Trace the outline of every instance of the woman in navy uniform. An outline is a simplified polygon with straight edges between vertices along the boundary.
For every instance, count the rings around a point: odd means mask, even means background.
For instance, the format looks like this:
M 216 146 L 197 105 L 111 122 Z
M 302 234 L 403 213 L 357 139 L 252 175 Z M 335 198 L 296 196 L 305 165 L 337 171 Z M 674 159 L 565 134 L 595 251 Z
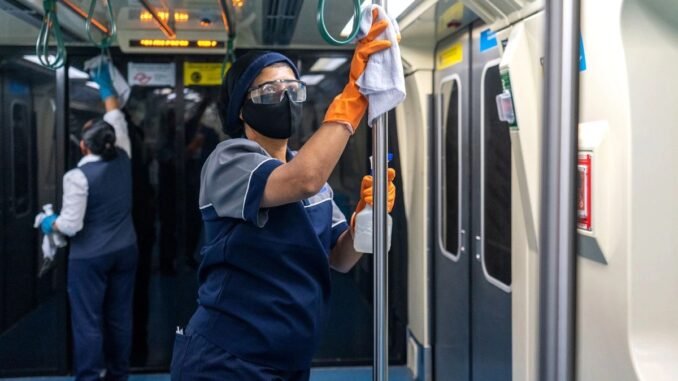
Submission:
M 44 219 L 40 228 L 47 234 L 54 230 L 71 237 L 68 267 L 68 292 L 70 304 L 74 347 L 74 366 L 77 380 L 126 380 L 128 376 L 129 360 L 131 347 L 132 300 L 137 259 L 136 237 L 132 220 L 132 181 L 130 157 L 130 141 L 124 115 L 118 108 L 118 101 L 112 86 L 108 67 L 103 65 L 94 78 L 100 88 L 100 94 L 107 111 L 102 119 L 88 122 L 83 128 L 80 147 L 83 157 L 76 168 L 66 173 L 63 180 L 63 201 L 60 215 Z
M 219 108 L 225 132 L 233 138 L 219 144 L 203 166 L 199 199 L 206 235 L 199 272 L 199 306 L 186 328 L 177 332 L 171 370 L 173 380 L 308 380 L 312 358 L 324 325 L 330 292 L 330 268 L 343 272 L 350 270 L 362 255 L 354 251 L 352 234 L 345 218 L 334 202 L 332 190 L 326 182 L 367 108 L 367 101 L 359 92 L 355 81 L 362 73 L 371 54 L 390 47 L 389 41 L 374 40 L 388 25 L 386 20 L 374 24 L 368 36 L 358 43 L 351 67 L 349 83 L 329 107 L 323 124 L 296 154 L 287 148 L 288 139 L 300 125 L 302 105 L 306 98 L 306 89 L 295 66 L 287 57 L 275 52 L 253 52 L 239 57 L 223 81 Z M 359 207 L 370 201 L 371 186 L 365 185 Z M 389 206 L 393 205 L 395 190 L 391 181 Z

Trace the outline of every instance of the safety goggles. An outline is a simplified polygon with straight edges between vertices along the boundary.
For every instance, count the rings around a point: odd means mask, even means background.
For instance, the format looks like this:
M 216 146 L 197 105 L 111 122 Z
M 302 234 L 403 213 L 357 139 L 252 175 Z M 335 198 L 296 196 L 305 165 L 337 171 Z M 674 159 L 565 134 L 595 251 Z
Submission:
M 306 99 L 306 85 L 304 82 L 297 80 L 276 80 L 272 81 L 266 82 L 254 88 L 249 90 L 250 99 L 256 104 L 275 104 L 281 102 L 283 98 L 286 91 L 291 101 L 298 103 L 304 102 Z

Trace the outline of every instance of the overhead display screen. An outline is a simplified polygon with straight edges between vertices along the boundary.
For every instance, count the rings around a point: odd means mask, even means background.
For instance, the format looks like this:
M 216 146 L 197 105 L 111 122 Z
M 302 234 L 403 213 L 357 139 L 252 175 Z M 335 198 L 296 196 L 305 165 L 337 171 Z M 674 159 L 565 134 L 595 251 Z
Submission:
M 134 39 L 130 41 L 130 47 L 159 48 L 187 48 L 210 49 L 217 49 L 226 47 L 224 41 L 210 40 L 193 40 L 171 39 Z

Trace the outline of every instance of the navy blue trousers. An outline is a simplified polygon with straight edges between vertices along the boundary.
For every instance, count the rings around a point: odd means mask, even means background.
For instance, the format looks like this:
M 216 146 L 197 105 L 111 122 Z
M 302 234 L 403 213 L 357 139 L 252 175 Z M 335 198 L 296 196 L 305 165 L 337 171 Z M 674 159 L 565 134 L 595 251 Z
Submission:
M 86 259 L 70 259 L 68 271 L 68 292 L 71 308 L 71 318 L 74 346 L 74 367 L 77 380 L 127 380 L 128 376 L 132 334 L 132 306 L 135 275 L 138 255 L 136 245 L 110 254 Z
M 310 370 L 296 371 L 283 371 L 245 361 L 238 358 L 210 342 L 201 335 L 193 333 L 187 328 L 184 334 L 177 333 L 175 339 L 171 369 L 171 381 L 191 381 L 195 380 L 206 381 L 211 380 L 220 381 L 308 381 L 310 376 Z

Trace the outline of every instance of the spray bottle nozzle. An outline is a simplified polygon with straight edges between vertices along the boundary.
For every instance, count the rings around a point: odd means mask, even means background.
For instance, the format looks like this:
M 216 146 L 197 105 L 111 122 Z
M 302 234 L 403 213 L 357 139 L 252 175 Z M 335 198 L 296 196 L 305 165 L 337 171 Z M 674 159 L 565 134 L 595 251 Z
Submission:
M 373 157 L 372 154 L 369 158 L 370 162 L 370 175 L 374 174 L 373 173 Z M 387 164 L 391 162 L 393 159 L 393 153 L 388 153 L 387 158 Z

